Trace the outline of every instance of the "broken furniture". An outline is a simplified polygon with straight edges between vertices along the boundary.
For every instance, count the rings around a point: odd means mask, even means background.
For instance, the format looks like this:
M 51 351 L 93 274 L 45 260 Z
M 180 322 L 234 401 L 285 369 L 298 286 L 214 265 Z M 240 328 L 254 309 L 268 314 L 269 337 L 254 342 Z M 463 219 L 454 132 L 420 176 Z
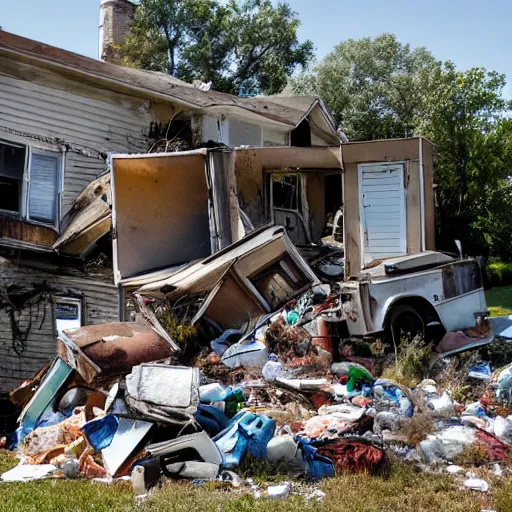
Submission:
M 105 378 L 109 378 L 129 372 L 131 368 L 143 362 L 162 360 L 171 356 L 179 348 L 169 339 L 165 339 L 149 326 L 142 325 L 135 323 L 118 323 L 95 325 L 66 330 L 58 339 L 57 348 L 59 357 L 78 372 L 89 384 Z

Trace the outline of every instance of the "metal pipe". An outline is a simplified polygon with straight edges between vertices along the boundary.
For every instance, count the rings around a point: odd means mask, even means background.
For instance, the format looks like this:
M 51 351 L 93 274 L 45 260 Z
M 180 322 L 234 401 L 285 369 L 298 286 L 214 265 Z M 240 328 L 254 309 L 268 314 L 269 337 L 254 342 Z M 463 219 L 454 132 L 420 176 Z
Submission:
M 345 171 L 343 161 L 343 154 L 342 145 L 340 141 L 340 160 L 342 176 L 342 202 L 343 224 L 342 231 L 344 256 L 343 260 L 344 270 L 344 281 L 347 277 L 349 275 L 350 267 L 349 268 L 350 262 L 347 266 L 346 236 L 346 232 L 345 197 Z

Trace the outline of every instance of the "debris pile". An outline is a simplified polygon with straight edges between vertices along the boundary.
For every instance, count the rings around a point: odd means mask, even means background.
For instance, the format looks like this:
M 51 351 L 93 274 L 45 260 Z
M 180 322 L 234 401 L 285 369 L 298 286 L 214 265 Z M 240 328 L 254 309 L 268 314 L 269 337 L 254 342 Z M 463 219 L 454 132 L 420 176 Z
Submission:
M 344 341 L 337 315 L 343 305 L 334 285 L 320 282 L 277 231 L 271 241 L 254 239 L 248 249 L 242 243 L 201 262 L 187 266 L 156 284 L 145 284 L 131 297 L 132 321 L 65 330 L 58 338 L 58 358 L 38 375 L 11 393 L 11 401 L 22 410 L 18 427 L 8 442 L 19 451 L 20 464 L 0 477 L 4 481 L 23 481 L 51 477 L 100 479 L 131 478 L 136 495 L 143 495 L 164 478 L 204 481 L 217 480 L 245 487 L 257 497 L 263 494 L 250 479 L 242 480 L 235 472 L 247 461 L 264 461 L 277 471 L 314 481 L 333 476 L 337 470 L 385 474 L 393 454 L 428 469 L 438 463 L 449 468 L 468 455 L 468 448 L 485 450 L 489 463 L 506 463 L 512 459 L 512 418 L 507 407 L 512 397 L 512 364 L 492 374 L 490 364 L 482 363 L 471 368 L 467 378 L 485 384 L 488 390 L 472 403 L 459 403 L 451 392 L 441 389 L 434 380 L 424 380 L 411 388 L 377 374 L 377 360 L 355 350 L 358 344 Z M 276 498 L 289 495 L 290 483 L 269 487 L 263 495 Z M 467 488 L 485 490 L 485 486 L 477 479 L 467 477 Z

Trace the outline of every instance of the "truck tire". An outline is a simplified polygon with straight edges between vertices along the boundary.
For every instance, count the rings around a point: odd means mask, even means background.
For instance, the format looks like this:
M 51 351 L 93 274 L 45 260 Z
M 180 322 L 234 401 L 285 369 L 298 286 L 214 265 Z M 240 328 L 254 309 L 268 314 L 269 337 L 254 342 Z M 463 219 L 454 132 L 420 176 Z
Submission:
M 388 319 L 386 323 L 386 337 L 389 342 L 393 344 L 395 339 L 398 346 L 404 336 L 409 339 L 413 339 L 417 336 L 420 336 L 425 341 L 426 329 L 425 322 L 421 314 L 413 307 L 406 304 L 399 304 L 392 307 L 392 308 L 388 315 Z

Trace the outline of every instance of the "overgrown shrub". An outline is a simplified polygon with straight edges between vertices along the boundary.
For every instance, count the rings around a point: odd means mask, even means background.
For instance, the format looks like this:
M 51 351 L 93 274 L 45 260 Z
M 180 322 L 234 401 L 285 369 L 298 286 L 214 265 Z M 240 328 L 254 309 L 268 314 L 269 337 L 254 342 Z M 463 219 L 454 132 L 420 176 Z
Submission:
M 412 388 L 425 378 L 428 377 L 430 361 L 432 354 L 432 345 L 426 344 L 423 338 L 417 336 L 413 340 L 403 337 L 397 349 L 396 355 L 387 367 L 383 371 L 382 377 L 395 381 L 405 386 Z
M 487 267 L 487 272 L 489 283 L 491 287 L 498 286 L 507 286 L 512 285 L 512 263 L 498 262 L 492 262 Z

